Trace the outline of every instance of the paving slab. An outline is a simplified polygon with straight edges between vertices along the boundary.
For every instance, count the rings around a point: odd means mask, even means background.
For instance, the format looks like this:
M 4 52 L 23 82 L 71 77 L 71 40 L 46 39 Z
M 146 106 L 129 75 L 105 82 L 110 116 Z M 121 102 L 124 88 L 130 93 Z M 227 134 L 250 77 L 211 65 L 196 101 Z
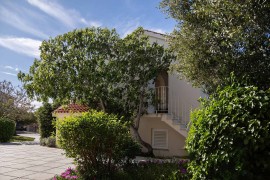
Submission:
M 11 144 L 5 143 L 6 144 L 1 143 L 0 146 L 0 180 L 20 179 L 35 180 L 45 180 L 53 178 L 56 174 L 60 174 L 65 171 L 69 167 L 75 167 L 71 158 L 66 158 L 62 149 L 54 148 L 50 148 L 38 145 Z
M 3 180 L 11 180 L 17 178 L 15 177 L 9 176 L 1 174 L 0 175 L 0 179 Z

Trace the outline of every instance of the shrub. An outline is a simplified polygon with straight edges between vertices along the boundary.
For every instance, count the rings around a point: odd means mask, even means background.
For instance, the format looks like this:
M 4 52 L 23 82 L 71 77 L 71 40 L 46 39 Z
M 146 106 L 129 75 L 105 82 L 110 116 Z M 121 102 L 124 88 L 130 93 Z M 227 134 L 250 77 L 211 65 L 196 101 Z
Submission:
M 188 160 L 146 160 L 148 161 L 143 160 L 141 161 L 134 161 L 128 164 L 125 164 L 115 173 L 110 177 L 105 179 L 120 180 L 136 180 L 140 179 L 145 180 L 186 180 L 190 179 L 190 175 L 188 173 L 186 169 L 187 168 Z M 60 175 L 54 176 L 53 180 L 76 179 L 81 179 L 80 176 L 75 169 L 68 168 L 67 170 Z
M 38 120 L 39 126 L 40 137 L 42 138 L 46 138 L 51 136 L 51 134 L 55 132 L 55 128 L 53 124 L 53 119 L 52 114 L 53 110 L 51 104 L 47 103 L 46 102 L 43 106 L 38 109 L 36 115 Z
M 217 94 L 210 96 L 208 100 L 202 100 L 201 108 L 193 112 L 191 116 L 192 122 L 191 128 L 187 140 L 187 149 L 190 154 L 191 162 L 189 167 L 194 179 L 265 179 L 269 179 L 270 165 L 270 115 L 269 111 L 270 107 L 270 90 L 263 91 L 253 86 L 242 85 L 233 81 L 231 85 L 217 90 Z
M 100 179 L 110 177 L 123 162 L 124 158 L 131 158 L 135 157 L 135 153 L 139 151 L 139 147 L 132 139 L 126 124 L 124 124 L 114 115 L 102 112 L 92 111 L 79 116 L 71 116 L 57 122 L 56 124 L 59 136 L 59 141 L 60 145 L 65 151 L 67 156 L 70 157 L 75 158 L 75 161 L 78 165 L 78 171 L 84 179 L 91 179 L 95 177 Z M 129 148 L 133 148 L 133 153 L 130 153 Z M 134 147 L 138 147 L 136 151 Z
M 9 119 L 3 117 L 1 118 L 0 119 L 0 142 L 7 142 L 11 139 L 14 134 L 15 130 L 15 122 Z
M 50 147 L 56 147 L 56 138 L 53 136 L 51 136 L 47 138 L 41 138 L 40 141 L 40 145 Z
M 137 179 L 149 180 L 188 180 L 190 176 L 189 175 L 186 170 L 188 161 L 187 160 L 183 160 L 175 161 L 177 160 L 170 161 L 164 160 L 166 161 L 160 160 L 149 160 L 145 161 L 141 161 L 125 165 L 122 170 L 117 173 L 112 179 L 139 180 Z

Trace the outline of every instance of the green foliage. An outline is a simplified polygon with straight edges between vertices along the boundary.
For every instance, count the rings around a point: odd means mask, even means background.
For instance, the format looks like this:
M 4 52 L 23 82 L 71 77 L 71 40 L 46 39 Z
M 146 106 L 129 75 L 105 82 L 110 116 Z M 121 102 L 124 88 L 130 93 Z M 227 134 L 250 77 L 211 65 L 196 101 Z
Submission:
M 270 63 L 270 40 L 269 42 L 270 26 L 270 1 L 258 0 L 220 0 L 216 1 L 208 0 L 163 0 L 160 7 L 179 23 L 172 35 L 170 42 L 171 47 L 177 54 L 178 63 L 175 67 L 182 75 L 188 78 L 193 84 L 204 88 L 209 92 L 215 91 L 218 85 L 222 84 L 226 77 L 229 77 L 230 73 L 234 72 L 237 77 L 245 76 L 250 78 L 253 85 L 257 86 L 263 89 L 268 89 L 270 86 L 270 73 L 269 69 Z
M 33 108 L 31 104 L 31 100 L 27 97 L 26 91 L 22 88 L 18 86 L 13 86 L 11 82 L 5 81 L 1 81 L 0 84 L 0 117 L 6 117 L 9 119 L 13 120 L 18 123 L 23 124 L 30 124 L 36 122 L 36 119 L 32 112 Z
M 208 100 L 202 100 L 202 104 L 200 109 L 194 111 L 191 116 L 192 123 L 187 140 L 187 149 L 190 155 L 191 161 L 189 169 L 193 175 L 193 179 L 224 179 L 228 180 L 241 179 L 269 179 L 270 165 L 270 156 L 269 152 L 270 146 L 270 116 L 269 112 L 270 104 L 270 90 L 263 91 L 254 86 L 249 86 L 232 81 L 230 86 L 218 89 L 215 95 L 210 96 Z
M 7 142 L 11 139 L 14 134 L 15 130 L 15 122 L 11 120 L 6 118 L 0 117 L 0 142 Z
M 108 177 L 103 177 L 103 179 L 120 180 L 186 180 L 190 179 L 190 177 L 189 173 L 187 173 L 186 169 L 188 164 L 188 160 L 178 160 L 180 161 L 172 160 L 142 160 L 140 161 L 134 161 L 131 163 L 125 164 L 118 168 L 115 173 Z M 67 170 L 60 175 L 56 175 L 53 180 L 74 179 L 82 179 L 77 170 L 75 169 L 76 170 L 69 168 Z M 99 179 L 101 178 L 97 178 L 95 179 Z M 91 178 L 94 179 L 96 178 Z
M 150 43 L 148 37 L 144 35 L 144 30 L 139 28 L 131 34 L 123 39 L 121 39 L 115 30 L 104 29 L 100 28 L 84 28 L 86 29 L 75 30 L 56 37 L 43 42 L 40 48 L 41 51 L 40 60 L 36 59 L 30 69 L 29 74 L 19 73 L 19 79 L 22 81 L 27 92 L 30 97 L 36 97 L 45 101 L 50 98 L 63 104 L 71 100 L 85 103 L 91 107 L 113 113 L 128 116 L 133 116 L 138 110 L 138 105 L 141 99 L 140 94 L 144 95 L 144 98 L 148 96 L 145 89 L 149 88 L 148 83 L 156 77 L 159 72 L 168 69 L 170 63 L 174 58 L 170 51 L 164 49 L 164 47 L 155 43 Z M 131 119 L 127 116 L 126 119 Z
M 36 96 L 41 99 L 46 101 L 49 98 L 55 99 L 62 103 L 66 100 L 92 100 L 89 102 L 99 102 L 100 93 L 103 95 L 107 93 L 107 83 L 106 79 L 108 78 L 106 71 L 110 69 L 108 64 L 115 55 L 114 47 L 119 38 L 118 34 L 113 30 L 111 31 L 107 29 L 95 28 L 87 28 L 85 29 L 80 29 L 60 35 L 47 41 L 43 41 L 40 47 L 41 52 L 40 59 L 41 60 L 35 59 L 34 64 L 31 66 L 29 74 L 20 73 L 19 78 L 24 82 L 24 86 L 31 97 Z
M 43 106 L 42 106 L 37 110 L 36 115 L 38 120 L 39 126 L 40 137 L 42 138 L 46 138 L 51 136 L 54 132 L 55 134 L 55 128 L 53 124 L 53 119 L 52 114 L 53 110 L 51 104 L 47 103 L 44 103 Z
M 189 175 L 186 170 L 187 163 L 186 162 L 182 163 L 184 161 L 175 162 L 156 160 L 158 161 L 141 161 L 137 163 L 128 164 L 123 167 L 123 169 L 117 172 L 112 179 L 134 180 L 183 180 L 187 180 L 189 179 Z
M 10 139 L 10 142 L 19 142 L 30 141 L 34 141 L 35 139 L 35 138 L 23 136 L 16 136 L 18 135 L 14 136 Z
M 149 85 L 157 76 L 159 72 L 166 71 L 171 63 L 176 57 L 168 50 L 156 43 L 150 43 L 148 37 L 144 35 L 144 30 L 139 28 L 125 38 L 121 39 L 115 30 L 105 29 L 107 28 L 88 28 L 75 30 L 56 37 L 43 42 L 40 48 L 41 51 L 40 60 L 36 59 L 30 69 L 29 74 L 20 72 L 18 76 L 23 83 L 26 90 L 29 96 L 44 100 L 50 99 L 65 104 L 70 100 L 86 104 L 93 109 L 102 110 L 108 113 L 116 114 L 120 117 L 124 116 L 123 121 L 135 120 L 134 124 L 135 133 L 138 134 L 139 123 L 141 115 L 146 111 L 148 105 L 147 100 L 151 99 L 152 93 Z M 143 141 L 138 137 L 139 142 Z
M 40 145 L 43 146 L 52 147 L 56 147 L 56 137 L 55 136 L 51 136 L 46 138 L 41 138 L 40 141 Z
M 95 177 L 102 178 L 110 177 L 111 175 L 116 169 L 119 164 L 123 163 L 124 158 L 130 159 L 135 157 L 139 150 L 139 146 L 132 140 L 128 129 L 125 123 L 124 124 L 114 115 L 102 112 L 92 111 L 79 116 L 71 116 L 57 121 L 57 128 L 59 136 L 59 141 L 60 145 L 65 151 L 67 156 L 70 157 L 75 158 L 80 173 L 83 178 L 88 179 Z M 134 149 L 132 154 L 129 148 Z

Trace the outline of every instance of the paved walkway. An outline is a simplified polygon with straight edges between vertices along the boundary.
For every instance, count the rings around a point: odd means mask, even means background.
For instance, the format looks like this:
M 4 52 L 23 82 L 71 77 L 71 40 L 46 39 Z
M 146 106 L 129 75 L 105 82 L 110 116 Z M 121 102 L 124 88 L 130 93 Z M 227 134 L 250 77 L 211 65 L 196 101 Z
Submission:
M 55 174 L 60 174 L 65 171 L 66 168 L 70 167 L 74 168 L 74 165 L 72 164 L 72 160 L 65 157 L 63 150 L 55 148 L 51 148 L 45 147 L 38 145 L 19 145 L 15 143 L 8 144 L 0 144 L 0 180 L 20 179 L 35 180 L 44 180 L 53 178 Z
M 30 133 L 32 132 L 22 131 L 17 131 L 17 135 L 21 136 L 19 135 L 23 136 L 35 138 L 34 142 L 38 142 L 39 144 L 40 139 L 40 135 L 37 133 L 32 133 L 34 132 Z

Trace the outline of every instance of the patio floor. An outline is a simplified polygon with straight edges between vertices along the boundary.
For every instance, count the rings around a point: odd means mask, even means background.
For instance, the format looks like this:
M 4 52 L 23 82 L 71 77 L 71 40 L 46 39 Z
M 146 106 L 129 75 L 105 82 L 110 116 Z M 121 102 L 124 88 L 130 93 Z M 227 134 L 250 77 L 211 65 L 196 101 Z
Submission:
M 15 143 L 11 143 L 9 144 L 0 144 L 0 180 L 21 179 L 40 180 L 44 180 L 53 178 L 55 174 L 60 174 L 66 170 L 69 167 L 75 168 L 72 163 L 72 159 L 67 158 L 63 155 L 64 151 L 60 149 L 44 147 L 39 145 L 19 145 Z

